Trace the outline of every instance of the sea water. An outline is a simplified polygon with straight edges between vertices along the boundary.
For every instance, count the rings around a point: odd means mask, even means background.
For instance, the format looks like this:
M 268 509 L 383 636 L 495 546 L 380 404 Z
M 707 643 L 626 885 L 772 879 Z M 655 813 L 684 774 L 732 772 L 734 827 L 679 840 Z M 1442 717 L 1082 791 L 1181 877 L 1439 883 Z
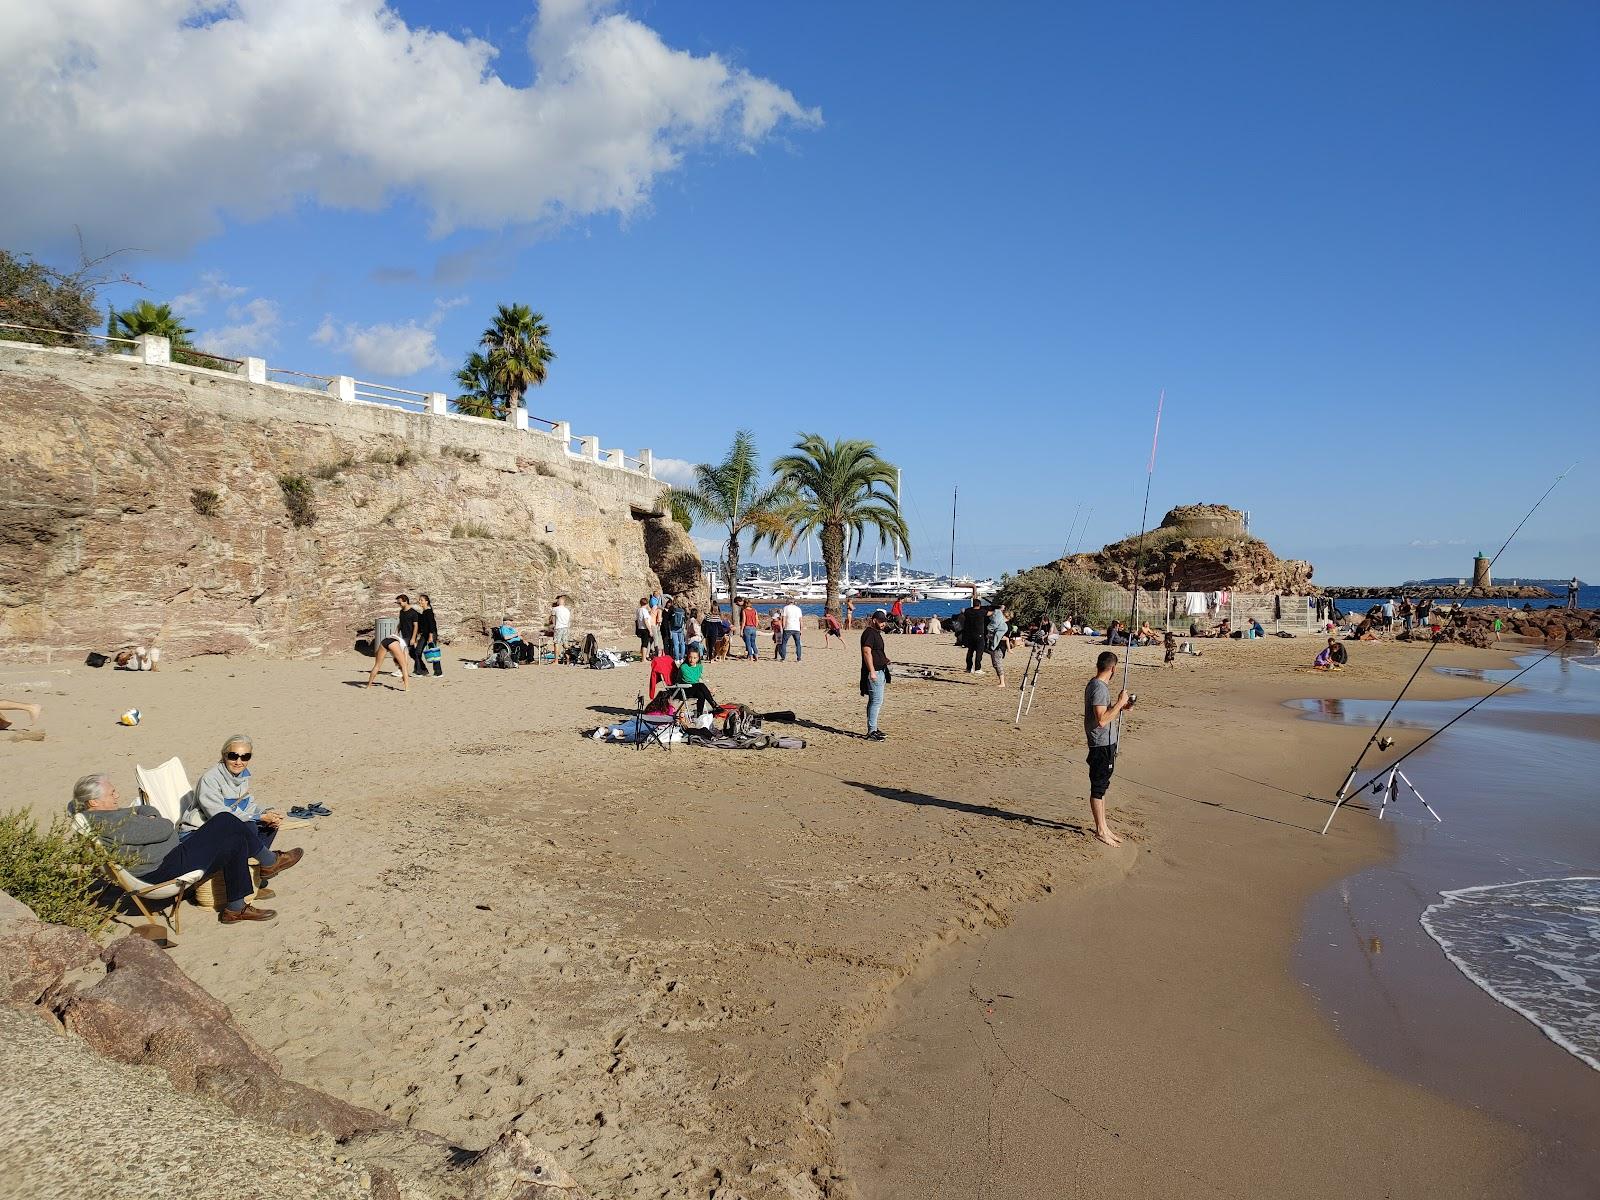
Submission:
M 1600 877 L 1578 876 L 1521 881 L 1450 890 L 1422 913 L 1421 925 L 1462 973 L 1500 1003 L 1517 1012 L 1539 1027 L 1551 1040 L 1600 1071 Z
M 1403 763 L 1401 769 L 1443 820 L 1436 821 L 1405 785 L 1383 817 L 1397 832 L 1395 857 L 1340 880 L 1308 901 L 1296 955 L 1296 970 L 1340 1034 L 1369 1061 L 1538 1133 L 1541 1148 L 1527 1167 L 1542 1195 L 1591 1197 L 1600 1166 L 1600 979 L 1600 675 L 1591 646 L 1541 662 Z M 1350 725 L 1352 760 L 1388 707 L 1388 701 L 1306 700 L 1294 705 L 1310 717 Z M 1473 701 L 1402 701 L 1389 730 L 1436 731 Z M 1381 796 L 1357 791 L 1333 823 L 1375 820 Z M 1519 653 L 1509 670 L 1444 670 L 1494 687 L 1543 651 Z M 1355 780 L 1358 787 L 1392 757 L 1372 754 Z M 1338 779 L 1323 782 L 1320 794 L 1329 795 Z

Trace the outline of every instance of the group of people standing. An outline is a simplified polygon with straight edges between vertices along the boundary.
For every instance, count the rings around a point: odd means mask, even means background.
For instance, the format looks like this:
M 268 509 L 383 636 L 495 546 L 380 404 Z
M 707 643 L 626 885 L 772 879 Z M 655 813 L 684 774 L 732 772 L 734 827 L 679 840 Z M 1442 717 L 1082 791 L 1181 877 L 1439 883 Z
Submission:
M 996 686 L 1005 687 L 1004 667 L 1006 654 L 1011 638 L 1010 615 L 1005 603 L 989 604 L 975 599 L 971 607 L 961 614 L 961 625 L 958 635 L 959 644 L 966 650 L 966 673 L 979 675 L 986 674 L 983 664 L 986 656 L 996 676 Z

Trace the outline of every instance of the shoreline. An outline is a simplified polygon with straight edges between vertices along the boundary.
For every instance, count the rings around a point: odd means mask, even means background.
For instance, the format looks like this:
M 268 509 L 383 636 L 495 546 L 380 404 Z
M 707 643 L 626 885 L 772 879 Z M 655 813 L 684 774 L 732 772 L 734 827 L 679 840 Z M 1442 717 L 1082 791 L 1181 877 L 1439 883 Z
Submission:
M 414 681 L 411 694 L 344 687 L 364 674 L 358 662 L 187 661 L 150 676 L 61 667 L 5 667 L 0 678 L 45 694 L 45 742 L 3 745 L 18 798 L 48 816 L 80 773 L 111 769 L 120 782 L 176 752 L 196 777 L 236 728 L 256 736 L 261 793 L 280 807 L 322 797 L 336 813 L 285 835 L 309 854 L 280 890 L 279 921 L 241 936 L 190 915 L 174 957 L 282 1061 L 287 1075 L 471 1146 L 521 1127 L 598 1194 L 691 1196 L 721 1185 L 749 1197 L 857 1194 L 836 1145 L 850 1110 L 839 1101 L 852 1056 L 889 1026 L 907 986 L 926 987 L 981 938 L 1062 899 L 1094 894 L 1174 839 L 1158 794 L 1127 811 L 1128 844 L 1105 854 L 1086 837 L 1077 708 L 1096 647 L 1073 639 L 1059 647 L 1023 730 L 1011 728 L 1016 692 L 959 672 L 960 651 L 939 637 L 892 637 L 897 662 L 927 662 L 933 677 L 897 676 L 885 714 L 889 743 L 863 743 L 851 657 L 814 647 L 804 664 L 717 664 L 711 679 L 719 697 L 799 711 L 806 751 L 634 750 L 584 741 L 580 730 L 631 709 L 638 673 L 528 667 L 513 673 L 462 671 L 451 655 L 443 681 Z M 1146 689 L 1136 724 L 1184 723 L 1239 689 L 1240 665 L 1277 678 L 1284 695 L 1303 695 L 1322 679 L 1300 669 L 1309 641 L 1222 644 Z M 1409 655 L 1362 650 L 1370 671 L 1391 675 Z M 114 714 L 138 704 L 146 723 L 122 730 Z M 1130 757 L 1118 790 L 1148 774 Z M 1263 704 L 1256 717 L 1280 726 L 1291 718 Z M 1440 680 L 1439 688 L 1475 694 L 1466 681 Z
M 1312 694 L 1382 692 L 1385 683 L 1348 687 L 1346 675 L 1278 680 L 1257 687 L 1230 712 L 1225 736 L 1267 720 L 1274 709 L 1293 722 L 1292 750 L 1267 767 L 1239 768 L 1217 747 L 1209 767 L 1249 771 L 1256 793 L 1231 804 L 1196 766 L 1145 764 L 1129 753 L 1112 791 L 1150 810 L 1151 838 L 1135 870 L 1111 887 L 1077 890 L 1032 906 L 1012 925 L 944 957 L 943 972 L 904 991 L 892 1019 L 846 1069 L 844 1157 L 869 1197 L 1006 1193 L 1019 1196 L 1192 1194 L 1341 1196 L 1371 1187 L 1380 1194 L 1501 1196 L 1512 1193 L 1524 1138 L 1517 1130 L 1370 1065 L 1337 1034 L 1295 977 L 1294 956 L 1307 903 L 1337 880 L 1395 855 L 1394 829 L 1357 810 L 1343 814 L 1326 840 L 1316 836 L 1328 806 L 1300 798 L 1289 780 L 1310 777 L 1329 795 L 1366 733 L 1289 716 L 1287 701 Z M 1437 676 L 1416 685 L 1419 697 L 1446 699 L 1488 691 L 1470 679 Z M 1449 665 L 1505 665 L 1498 651 L 1449 654 Z M 1181 719 L 1141 731 L 1151 741 L 1181 736 Z M 1425 735 L 1402 730 L 1397 752 Z

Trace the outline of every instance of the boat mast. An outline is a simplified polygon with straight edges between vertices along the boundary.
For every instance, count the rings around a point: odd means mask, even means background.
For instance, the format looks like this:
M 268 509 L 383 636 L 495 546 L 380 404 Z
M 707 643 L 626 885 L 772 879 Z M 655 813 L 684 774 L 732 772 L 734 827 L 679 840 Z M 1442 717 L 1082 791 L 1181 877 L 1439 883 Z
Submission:
M 959 490 L 958 485 L 953 491 L 952 514 L 952 525 L 950 555 L 949 578 L 953 584 L 955 577 L 955 558 L 957 509 Z

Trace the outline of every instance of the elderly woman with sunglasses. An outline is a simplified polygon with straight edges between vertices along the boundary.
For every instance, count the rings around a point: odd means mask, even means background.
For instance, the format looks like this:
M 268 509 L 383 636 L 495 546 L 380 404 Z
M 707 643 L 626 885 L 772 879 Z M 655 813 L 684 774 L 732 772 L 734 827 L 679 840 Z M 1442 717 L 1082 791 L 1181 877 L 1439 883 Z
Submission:
M 249 764 L 253 756 L 253 743 L 247 735 L 234 734 L 223 743 L 220 761 L 204 773 L 195 788 L 195 802 L 207 821 L 225 813 L 233 816 L 243 823 L 252 841 L 252 855 L 264 867 L 272 867 L 277 857 L 270 847 L 284 819 L 282 811 L 263 807 L 254 798 Z M 293 855 L 298 859 L 300 851 L 287 851 Z

